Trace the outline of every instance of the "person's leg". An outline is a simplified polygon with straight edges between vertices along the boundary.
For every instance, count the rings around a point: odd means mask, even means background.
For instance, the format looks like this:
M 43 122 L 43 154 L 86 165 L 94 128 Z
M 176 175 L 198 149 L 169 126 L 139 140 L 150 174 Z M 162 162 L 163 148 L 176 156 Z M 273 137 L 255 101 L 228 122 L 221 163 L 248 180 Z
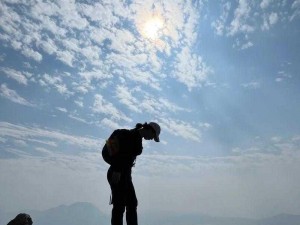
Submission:
M 135 190 L 132 182 L 130 178 L 130 181 L 128 187 L 126 202 L 126 217 L 127 225 L 138 225 L 137 210 L 138 201 L 137 200 Z
M 111 221 L 111 225 L 123 225 L 123 216 L 125 209 L 125 205 L 121 205 L 114 203 L 113 202 L 112 214 Z
M 122 178 L 118 184 L 113 184 L 111 181 L 111 173 L 112 173 L 109 169 L 108 174 L 108 176 L 107 177 L 111 188 L 112 194 L 112 204 L 113 204 L 111 221 L 111 225 L 123 225 L 123 216 L 125 209 L 125 193 L 126 195 L 125 188 L 125 184 Z

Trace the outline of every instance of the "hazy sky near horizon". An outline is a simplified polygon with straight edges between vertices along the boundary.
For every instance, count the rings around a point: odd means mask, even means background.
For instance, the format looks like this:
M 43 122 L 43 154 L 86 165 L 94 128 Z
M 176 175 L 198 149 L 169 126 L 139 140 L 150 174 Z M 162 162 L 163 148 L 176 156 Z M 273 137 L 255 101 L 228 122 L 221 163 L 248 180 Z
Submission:
M 260 217 L 283 213 L 300 214 L 300 101 L 300 29 L 300 0 L 248 0 L 229 1 L 133 0 L 114 1 L 70 0 L 45 1 L 1 0 L 0 6 L 0 210 L 45 209 L 78 201 L 92 202 L 102 211 L 108 213 L 111 208 L 108 204 L 110 191 L 106 179 L 107 166 L 101 158 L 101 148 L 105 140 L 115 128 L 133 128 L 137 122 L 156 121 L 162 126 L 161 143 L 144 142 L 144 152 L 137 160 L 133 175 L 141 212 L 159 210 L 206 213 L 211 215 Z

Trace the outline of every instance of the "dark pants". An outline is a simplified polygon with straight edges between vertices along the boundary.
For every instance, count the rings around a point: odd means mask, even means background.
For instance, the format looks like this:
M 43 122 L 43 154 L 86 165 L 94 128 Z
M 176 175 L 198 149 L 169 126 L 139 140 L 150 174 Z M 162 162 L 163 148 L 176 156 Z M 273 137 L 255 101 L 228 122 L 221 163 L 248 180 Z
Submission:
M 138 225 L 137 218 L 137 208 L 138 202 L 136 196 L 134 187 L 132 181 L 131 174 L 131 170 L 122 173 L 120 180 L 117 184 L 113 184 L 111 181 L 113 170 L 114 169 L 110 168 L 107 174 L 107 178 L 111 188 L 112 192 L 112 201 L 113 207 L 112 212 L 111 225 L 123 225 L 123 216 L 126 207 L 126 219 L 127 225 Z

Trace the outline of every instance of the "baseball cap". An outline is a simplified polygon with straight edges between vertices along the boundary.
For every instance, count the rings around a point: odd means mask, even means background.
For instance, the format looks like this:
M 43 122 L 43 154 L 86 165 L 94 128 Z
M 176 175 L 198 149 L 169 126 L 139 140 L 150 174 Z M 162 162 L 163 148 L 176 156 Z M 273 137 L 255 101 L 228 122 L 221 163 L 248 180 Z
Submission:
M 149 125 L 150 126 L 152 127 L 155 132 L 155 135 L 154 140 L 157 142 L 161 141 L 159 139 L 159 137 L 161 129 L 159 125 L 158 124 L 154 122 L 150 122 Z

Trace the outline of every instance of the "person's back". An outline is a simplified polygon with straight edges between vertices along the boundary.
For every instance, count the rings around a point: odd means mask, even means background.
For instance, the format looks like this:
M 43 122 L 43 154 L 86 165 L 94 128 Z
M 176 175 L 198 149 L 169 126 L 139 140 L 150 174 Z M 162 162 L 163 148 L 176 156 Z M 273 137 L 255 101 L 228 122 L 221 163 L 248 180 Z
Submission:
M 116 131 L 119 143 L 119 153 L 113 160 L 111 165 L 118 170 L 126 169 L 130 169 L 132 167 L 137 156 L 141 154 L 143 149 L 142 144 L 142 139 L 137 129 L 128 130 L 124 129 L 121 129 Z

